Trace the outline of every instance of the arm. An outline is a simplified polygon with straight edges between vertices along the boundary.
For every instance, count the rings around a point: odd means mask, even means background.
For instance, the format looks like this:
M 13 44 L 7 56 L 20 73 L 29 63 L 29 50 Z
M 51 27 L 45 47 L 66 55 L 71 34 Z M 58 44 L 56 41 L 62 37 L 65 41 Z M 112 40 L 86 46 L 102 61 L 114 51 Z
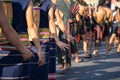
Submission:
M 54 8 L 52 3 L 51 6 L 48 12 L 49 24 L 50 31 L 53 36 L 55 40 L 57 45 L 59 46 L 61 50 L 65 50 L 65 48 L 67 48 L 67 50 L 69 45 L 60 41 L 57 35 L 56 26 L 55 27 L 54 16 Z M 60 28 L 64 31 L 65 29 L 66 28 L 62 27 Z M 63 27 L 63 24 L 62 25 L 61 22 L 60 21 L 59 25 L 60 25 L 60 23 Z
M 67 29 L 62 19 L 63 15 L 62 13 L 58 8 L 58 6 L 55 11 L 55 15 L 58 25 L 61 30 L 67 37 L 68 38 L 72 41 L 73 39 L 74 41 L 74 37 L 70 34 L 67 32 Z
M 120 13 L 119 9 L 117 9 L 115 17 L 116 22 L 120 22 Z
M 80 26 L 82 25 L 82 21 L 78 12 L 75 16 L 76 22 L 77 20 L 77 25 Z
M 20 40 L 17 34 L 14 30 L 10 25 L 8 20 L 7 17 L 6 17 L 1 4 L 1 0 L 0 2 L 0 26 L 4 34 L 4 36 L 8 39 L 10 43 L 16 47 L 21 53 L 24 59 L 25 60 L 26 60 L 32 57 L 33 56 L 31 52 L 25 48 L 24 47 L 24 46 Z
M 63 33 L 67 34 L 65 26 L 63 21 L 59 13 L 59 9 L 57 7 L 55 11 L 55 15 L 57 22 L 57 23 L 59 27 Z
M 26 11 L 26 18 L 28 29 L 28 33 L 30 40 L 34 42 L 34 44 L 37 49 L 38 56 L 39 58 L 39 62 L 38 60 L 39 64 L 43 64 L 44 62 L 44 56 L 42 52 L 40 43 L 38 33 L 38 28 L 35 23 L 33 17 L 33 9 L 32 0 L 30 0 L 28 7 Z
M 110 15 L 109 22 L 112 23 L 113 21 L 113 12 L 111 12 Z
M 55 16 L 59 27 L 61 30 L 67 37 L 71 35 L 67 33 L 67 29 L 66 29 L 63 21 L 61 15 L 60 17 L 59 9 L 57 7 L 55 11 Z

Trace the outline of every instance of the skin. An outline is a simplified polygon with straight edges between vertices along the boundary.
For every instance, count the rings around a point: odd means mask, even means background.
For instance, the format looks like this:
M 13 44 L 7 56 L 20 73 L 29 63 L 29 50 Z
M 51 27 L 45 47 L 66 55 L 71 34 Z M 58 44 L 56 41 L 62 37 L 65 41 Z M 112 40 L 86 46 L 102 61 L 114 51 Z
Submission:
M 104 7 L 103 7 L 106 11 L 107 12 L 107 16 L 108 20 L 106 21 L 108 21 L 110 25 L 112 25 L 113 19 L 113 12 L 110 8 Z M 105 36 L 106 45 L 106 49 L 110 48 L 109 47 L 109 36 Z M 108 49 L 107 52 L 108 54 Z M 109 27 L 110 27 L 110 26 L 109 25 Z
M 83 40 L 83 48 L 85 56 L 89 56 L 87 52 L 87 43 L 86 34 L 82 35 L 81 36 Z M 81 2 L 80 0 L 79 5 L 80 8 L 78 12 L 79 14 L 80 15 L 84 17 L 86 16 L 86 12 L 85 12 L 87 8 L 85 6 L 81 5 L 82 1 Z M 80 23 L 78 24 L 81 24 L 81 20 Z M 79 20 L 78 18 L 77 20 Z M 83 27 L 83 26 L 82 25 L 82 27 Z
M 78 13 L 75 12 L 77 11 L 75 11 L 77 7 L 77 2 L 74 2 L 74 7 L 71 9 L 70 10 L 73 15 L 75 15 L 76 20 L 79 25 L 83 24 L 82 23 L 81 19 L 78 17 L 80 17 Z M 78 51 L 77 51 L 73 54 L 75 54 L 75 62 L 82 62 L 82 58 L 81 60 L 78 55 Z M 67 26 L 71 26 L 68 24 L 74 21 L 70 19 L 69 20 L 68 18 L 68 22 Z M 65 16 L 63 15 L 65 14 L 60 11 L 62 17 Z M 69 42 L 73 40 L 70 40 L 67 36 L 67 39 Z M 64 0 L 64 2 L 69 3 L 67 0 Z M 69 30 L 68 33 L 69 34 L 70 34 Z M 70 29 L 65 29 L 68 30 Z M 69 8 L 70 8 L 70 7 L 69 6 Z
M 116 20 L 116 22 L 120 22 L 120 14 L 119 10 L 117 10 L 115 18 Z
M 80 16 L 79 13 L 78 13 L 75 15 L 75 18 L 77 22 L 77 25 L 82 25 L 82 20 L 80 19 Z M 75 53 L 75 62 L 81 62 L 83 60 L 79 58 L 79 54 L 78 51 Z M 79 44 L 77 43 L 77 44 Z M 77 46 L 79 46 L 77 45 Z
M 55 12 L 54 9 L 54 5 L 52 5 L 57 3 L 57 0 L 52 0 L 52 3 L 48 13 L 49 23 L 49 27 L 50 31 L 54 38 L 56 42 L 56 43 L 60 48 L 60 49 L 65 51 L 67 48 L 68 50 L 70 45 L 63 42 L 58 39 L 60 38 L 58 38 L 55 24 L 55 21 L 54 21 L 56 17 L 56 19 L 57 23 L 59 27 L 62 31 L 62 32 L 66 34 L 67 37 L 71 40 L 75 39 L 71 36 L 71 35 L 66 32 L 66 29 L 61 16 L 59 12 L 59 10 L 57 6 Z M 54 17 L 55 14 L 55 18 Z
M 82 25 L 82 19 L 81 21 L 80 16 L 78 12 L 79 8 L 79 6 L 77 1 L 74 1 L 74 6 L 71 10 L 70 8 L 72 15 L 76 16 L 75 17 L 75 22 L 77 22 L 77 25 Z M 75 53 L 73 53 L 75 57 L 75 62 L 79 62 L 77 63 L 82 62 L 82 59 L 79 58 L 78 48 L 77 50 Z M 77 41 L 76 39 L 76 44 L 78 44 Z M 76 46 L 78 47 L 78 45 Z M 71 1 L 71 3 L 72 3 L 72 2 Z M 78 9 L 78 10 L 77 11 L 77 9 Z
M 110 8 L 104 7 L 102 7 L 106 10 L 107 14 L 107 17 L 109 22 L 112 22 L 113 20 L 113 12 Z
M 87 41 L 88 51 L 89 54 L 93 53 L 91 52 L 92 44 L 93 33 L 92 30 L 90 30 L 89 35 L 89 41 Z M 84 14 L 85 16 L 84 15 L 85 19 L 89 19 L 87 18 L 91 19 L 91 15 L 92 17 L 91 12 L 91 6 L 86 6 L 86 10 L 89 11 L 89 12 L 84 11 L 86 12 Z M 85 24 L 85 31 L 87 27 Z M 91 21 L 90 20 L 90 22 L 91 22 Z
M 26 13 L 27 29 L 28 29 L 29 40 L 34 42 L 35 46 L 36 47 L 39 59 L 38 62 L 39 65 L 43 65 L 45 62 L 45 58 L 43 53 L 42 52 L 40 43 L 38 33 L 38 28 L 35 23 L 34 21 L 33 14 L 33 9 L 32 0 L 30 0 L 30 1 L 27 8 Z
M 93 16 L 95 20 L 98 24 L 103 24 L 106 20 L 107 13 L 105 9 L 101 6 L 100 7 L 99 5 L 98 10 L 94 10 L 93 12 Z M 96 44 L 95 47 L 95 56 L 98 56 L 99 45 L 97 44 L 99 44 L 99 40 L 98 37 L 95 43 Z M 100 29 L 98 25 L 96 25 L 97 33 L 97 34 L 100 34 Z M 103 32 L 104 30 L 104 25 L 103 27 Z M 100 35 L 96 35 L 98 36 Z
M 98 11 L 94 11 L 93 14 L 93 16 L 97 22 L 98 23 L 104 23 L 105 20 L 106 22 L 106 18 L 107 12 L 100 6 L 98 9 Z
M 32 57 L 33 57 L 32 51 L 31 53 L 28 49 L 24 48 L 24 46 L 20 40 L 17 34 L 14 29 L 10 26 L 9 22 L 4 12 L 1 4 L 2 4 L 0 0 L 0 26 L 4 35 L 7 39 L 8 41 L 9 39 L 9 42 L 17 48 L 21 53 L 24 59 L 24 60 L 28 60 L 29 59 Z
M 116 12 L 115 18 L 114 16 L 116 22 L 120 22 L 120 14 L 118 9 Z M 116 34 L 114 32 L 110 38 L 109 45 L 110 43 L 109 48 L 110 48 L 112 43 L 116 36 Z M 120 44 L 118 44 L 118 46 L 117 51 L 120 52 Z
M 67 29 L 68 28 L 64 27 L 68 25 L 65 25 L 62 19 L 63 15 L 64 15 L 58 8 L 57 6 L 54 12 L 54 8 L 53 3 L 56 4 L 57 2 L 57 0 L 52 0 L 52 3 L 48 13 L 49 17 L 48 15 L 49 21 L 50 26 L 49 24 L 49 26 L 51 33 L 53 36 L 55 40 L 57 45 L 62 49 L 60 50 L 62 50 L 66 51 L 64 50 L 69 49 L 70 45 L 62 42 L 60 41 L 56 33 L 55 20 L 54 22 L 55 18 L 58 26 L 65 35 L 66 35 L 67 39 L 69 39 L 71 41 L 75 39 L 74 37 L 70 35 L 67 31 Z M 66 65 L 60 64 L 60 69 L 61 71 L 65 69 L 66 69 Z

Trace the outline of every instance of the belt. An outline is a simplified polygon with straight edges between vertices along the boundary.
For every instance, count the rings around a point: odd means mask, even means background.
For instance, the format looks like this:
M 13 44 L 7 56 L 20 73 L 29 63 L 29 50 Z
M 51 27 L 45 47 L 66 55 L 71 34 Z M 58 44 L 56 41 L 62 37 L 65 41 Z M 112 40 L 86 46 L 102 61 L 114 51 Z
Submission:
M 25 46 L 29 45 L 29 41 L 28 36 L 27 34 L 19 34 L 20 39 Z M 3 46 L 8 46 L 15 47 L 13 46 L 9 43 L 9 41 L 4 37 L 6 36 L 0 36 L 0 45 Z
M 45 39 L 43 38 L 47 39 L 50 38 L 50 33 L 49 28 L 40 28 L 39 31 L 39 38 L 41 39 Z M 19 34 L 20 39 L 25 46 L 28 46 L 30 42 L 29 43 L 28 34 Z M 6 36 L 0 36 L 0 46 L 8 46 L 15 47 L 13 46 L 9 43 L 9 41 L 4 37 Z
M 40 28 L 39 31 L 39 38 L 50 38 L 50 32 L 49 28 Z

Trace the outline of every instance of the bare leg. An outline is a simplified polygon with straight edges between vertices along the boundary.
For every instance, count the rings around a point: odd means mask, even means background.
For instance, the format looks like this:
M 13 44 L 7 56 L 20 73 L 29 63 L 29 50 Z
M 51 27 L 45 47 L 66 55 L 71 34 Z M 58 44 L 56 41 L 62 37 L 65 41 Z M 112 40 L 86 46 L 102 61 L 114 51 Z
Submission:
M 90 33 L 90 38 L 88 44 L 88 50 L 89 54 L 91 54 L 91 50 L 92 44 L 92 36 L 93 34 L 91 30 Z
M 75 54 L 75 62 L 79 62 L 77 63 L 82 62 L 83 62 L 83 60 L 79 58 L 78 54 L 78 50 Z
M 64 74 L 65 72 L 64 73 L 65 68 L 64 70 L 64 64 L 63 64 L 58 65 L 60 66 L 60 74 Z
M 96 26 L 97 36 L 96 37 L 95 44 L 95 48 L 94 52 L 93 52 L 96 57 L 99 56 L 98 53 L 99 48 L 99 44 L 100 40 L 99 41 L 100 37 L 100 31 L 101 31 L 99 26 Z
M 119 40 L 118 49 L 117 47 L 117 52 L 119 52 L 120 54 L 120 42 Z
M 108 51 L 111 50 L 111 45 L 116 35 L 116 34 L 113 33 L 111 37 L 110 36 L 109 44 Z
M 89 59 L 89 54 L 87 52 L 87 44 L 86 35 L 82 35 L 83 42 L 83 46 L 84 54 L 86 58 L 88 57 Z
M 120 45 L 119 43 L 117 50 L 117 52 L 119 52 L 120 54 Z
M 99 46 L 99 42 L 96 42 L 95 40 L 95 47 L 94 54 L 96 57 L 100 55 L 98 55 Z
M 79 44 L 76 40 L 77 51 L 75 53 L 75 62 L 82 62 L 83 60 L 79 58 L 78 48 L 79 50 L 78 45 Z
M 114 40 L 114 47 L 118 46 L 118 44 L 119 40 L 118 37 L 115 37 Z
M 108 50 L 107 50 L 109 47 L 109 37 L 107 36 L 105 36 L 105 40 L 106 46 L 106 52 L 108 55 Z

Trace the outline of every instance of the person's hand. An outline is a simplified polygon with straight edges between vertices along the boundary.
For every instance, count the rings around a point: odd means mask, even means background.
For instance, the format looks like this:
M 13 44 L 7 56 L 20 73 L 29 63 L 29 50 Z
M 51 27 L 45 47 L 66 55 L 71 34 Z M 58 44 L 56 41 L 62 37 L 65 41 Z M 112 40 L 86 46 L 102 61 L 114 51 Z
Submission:
M 38 58 L 39 56 L 38 63 L 40 65 L 44 65 L 45 63 L 45 57 L 42 51 L 38 51 Z
M 68 34 L 67 35 L 67 39 L 69 42 L 75 40 L 76 40 L 72 35 Z
M 34 57 L 33 53 L 29 50 L 25 49 L 22 53 L 22 58 L 23 56 L 24 61 L 28 60 L 32 57 Z
M 61 50 L 66 51 L 64 50 L 69 49 L 69 47 L 70 45 L 65 43 L 61 41 L 56 41 L 56 43 Z

